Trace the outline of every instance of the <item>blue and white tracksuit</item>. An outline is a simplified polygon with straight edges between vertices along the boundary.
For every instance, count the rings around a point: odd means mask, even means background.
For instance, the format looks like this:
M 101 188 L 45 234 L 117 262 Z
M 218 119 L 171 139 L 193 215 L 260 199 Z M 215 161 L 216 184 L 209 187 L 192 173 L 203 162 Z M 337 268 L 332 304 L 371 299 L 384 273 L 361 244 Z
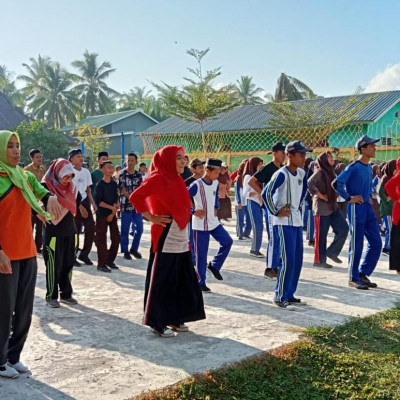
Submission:
M 294 298 L 295 293 L 299 279 L 303 261 L 302 213 L 301 208 L 307 189 L 307 182 L 304 169 L 298 169 L 293 174 L 286 165 L 278 170 L 264 189 L 262 193 L 262 198 L 272 216 L 272 222 L 274 233 L 279 239 L 279 243 L 282 262 L 279 266 L 279 271 L 275 291 L 275 301 L 287 301 Z M 289 217 L 279 217 L 277 216 L 281 208 L 286 207 L 290 207 L 291 213 Z
M 237 236 L 238 238 L 243 237 L 249 236 L 251 232 L 251 225 L 250 218 L 247 207 L 247 201 L 243 194 L 243 190 L 240 186 L 238 182 L 235 182 L 234 189 L 235 187 L 235 208 L 237 216 L 236 228 Z M 241 209 L 238 208 L 239 203 L 241 205 Z
M 189 189 L 189 193 L 194 202 L 195 210 L 203 210 L 207 213 L 204 218 L 200 218 L 193 215 L 192 220 L 193 235 L 196 260 L 196 265 L 199 277 L 199 281 L 200 285 L 205 285 L 206 280 L 207 258 L 210 235 L 221 245 L 210 264 L 216 269 L 220 271 L 225 260 L 228 255 L 233 242 L 232 238 L 219 222 L 215 211 L 219 208 L 218 189 L 219 184 L 217 180 L 210 183 L 205 182 L 203 177 L 193 182 Z
M 263 228 L 263 217 L 262 204 L 257 193 L 248 183 L 251 177 L 249 174 L 244 176 L 243 181 L 243 194 L 247 201 L 247 206 L 253 232 L 253 234 L 251 250 L 255 252 L 259 252 L 262 244 Z M 253 196 L 250 195 L 253 194 Z
M 382 245 L 377 218 L 370 202 L 372 191 L 372 172 L 371 165 L 362 163 L 359 160 L 352 163 L 337 177 L 335 187 L 338 194 L 346 200 L 350 200 L 350 196 L 362 195 L 364 203 L 359 204 L 348 203 L 348 216 L 350 232 L 349 271 L 349 280 L 360 283 L 360 273 L 370 276 L 374 270 L 381 254 Z M 367 250 L 364 258 L 360 266 L 360 263 L 363 247 L 364 235 L 368 242 Z

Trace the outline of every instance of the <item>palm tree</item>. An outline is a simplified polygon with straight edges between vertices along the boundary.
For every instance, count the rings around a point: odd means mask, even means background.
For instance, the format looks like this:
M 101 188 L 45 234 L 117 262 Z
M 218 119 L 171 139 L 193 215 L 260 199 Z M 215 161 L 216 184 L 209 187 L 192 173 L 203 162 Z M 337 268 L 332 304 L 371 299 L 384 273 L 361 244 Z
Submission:
M 36 92 L 41 83 L 42 78 L 44 77 L 46 68 L 52 65 L 52 62 L 50 58 L 46 56 L 42 56 L 39 54 L 37 59 L 32 57 L 29 59 L 30 65 L 25 63 L 21 64 L 27 69 L 27 75 L 19 75 L 18 79 L 25 82 L 25 87 L 22 89 L 26 96 L 29 101 Z
M 24 95 L 17 89 L 15 84 L 15 80 L 13 80 L 14 73 L 8 70 L 8 68 L 4 65 L 0 65 L 0 91 L 11 104 L 22 112 L 24 107 Z
M 32 92 L 27 106 L 32 116 L 37 119 L 46 121 L 47 125 L 52 127 L 59 128 L 70 122 L 74 122 L 80 106 L 79 102 L 72 91 L 70 90 L 73 84 L 73 76 L 69 73 L 57 62 L 50 62 L 40 68 L 37 72 L 37 81 L 31 77 L 27 80 L 30 82 L 25 89 L 29 88 Z M 27 76 L 21 76 L 20 79 L 26 80 Z
M 282 72 L 277 83 L 274 100 L 275 102 L 290 101 L 316 98 L 317 96 L 308 86 L 299 80 L 293 77 L 289 76 Z
M 263 104 L 264 100 L 258 95 L 264 90 L 257 87 L 252 81 L 252 77 L 246 76 L 241 76 L 240 80 L 237 80 L 236 88 L 237 94 L 242 105 L 246 105 Z
M 104 81 L 116 70 L 111 67 L 110 62 L 105 61 L 98 66 L 98 54 L 94 53 L 89 53 L 87 49 L 83 55 L 83 60 L 76 60 L 71 64 L 79 71 L 79 75 L 74 75 L 74 79 L 80 83 L 73 88 L 82 104 L 83 112 L 86 116 L 91 115 L 96 115 L 108 113 L 114 111 L 115 107 L 115 97 L 120 95 L 118 92 L 108 86 Z

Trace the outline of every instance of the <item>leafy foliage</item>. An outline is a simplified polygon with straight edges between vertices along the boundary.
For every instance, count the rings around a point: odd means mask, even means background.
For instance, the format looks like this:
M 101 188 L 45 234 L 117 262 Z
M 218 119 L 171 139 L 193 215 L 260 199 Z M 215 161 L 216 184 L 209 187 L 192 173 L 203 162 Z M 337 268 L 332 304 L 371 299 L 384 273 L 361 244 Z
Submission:
M 103 150 L 110 145 L 110 140 L 101 127 L 92 126 L 88 124 L 84 124 L 76 130 L 72 132 L 80 142 L 84 142 L 86 152 L 89 156 L 89 158 L 93 160 L 95 156 L 98 152 Z
M 24 97 L 22 93 L 16 88 L 14 77 L 14 73 L 8 70 L 8 68 L 4 65 L 0 65 L 0 91 L 12 105 L 22 111 L 24 107 Z
M 317 95 L 306 84 L 294 77 L 289 76 L 282 72 L 278 80 L 274 100 L 275 102 L 290 101 L 308 99 L 313 99 L 317 97 Z
M 246 76 L 241 76 L 240 80 L 236 80 L 236 92 L 239 99 L 241 105 L 248 105 L 261 104 L 265 103 L 264 99 L 259 96 L 264 89 L 257 87 L 252 81 L 252 77 Z

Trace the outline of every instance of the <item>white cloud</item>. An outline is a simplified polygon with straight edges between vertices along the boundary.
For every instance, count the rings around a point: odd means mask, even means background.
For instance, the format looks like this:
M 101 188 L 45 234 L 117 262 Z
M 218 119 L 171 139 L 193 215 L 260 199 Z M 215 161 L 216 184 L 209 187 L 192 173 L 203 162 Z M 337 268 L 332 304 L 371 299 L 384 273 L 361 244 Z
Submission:
M 385 70 L 377 73 L 369 82 L 364 92 L 377 92 L 395 90 L 400 90 L 400 63 L 395 64 L 387 66 Z

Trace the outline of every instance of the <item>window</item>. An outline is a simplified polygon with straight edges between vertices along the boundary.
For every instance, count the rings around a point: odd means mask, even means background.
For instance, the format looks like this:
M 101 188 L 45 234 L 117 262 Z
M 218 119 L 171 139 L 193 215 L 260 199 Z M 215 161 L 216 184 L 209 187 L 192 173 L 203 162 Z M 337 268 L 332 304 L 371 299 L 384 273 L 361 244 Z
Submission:
M 381 137 L 381 144 L 384 145 L 388 145 L 388 146 L 392 145 L 392 142 L 393 138 L 391 137 Z
M 395 114 L 395 118 L 398 118 L 399 116 L 399 111 L 396 111 Z

